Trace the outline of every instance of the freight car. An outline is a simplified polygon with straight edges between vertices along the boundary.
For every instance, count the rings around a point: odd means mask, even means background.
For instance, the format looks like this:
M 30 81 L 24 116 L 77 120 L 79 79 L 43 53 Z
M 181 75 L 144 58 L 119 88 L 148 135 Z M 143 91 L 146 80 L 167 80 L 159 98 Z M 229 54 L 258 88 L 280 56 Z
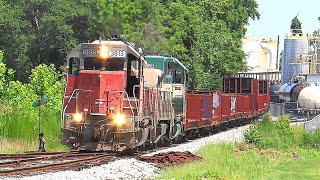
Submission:
M 221 126 L 225 127 L 231 124 L 241 123 L 254 118 L 266 112 L 269 104 L 268 81 L 261 81 L 251 78 L 224 78 L 224 92 L 217 91 L 203 92 L 193 91 L 187 93 L 187 69 L 177 58 L 162 56 L 143 56 L 139 48 L 120 38 L 114 38 L 104 41 L 95 41 L 91 43 L 81 43 L 67 55 L 66 84 L 63 102 L 61 123 L 62 135 L 62 143 L 79 150 L 108 150 L 119 151 L 146 146 L 166 145 L 167 143 L 185 138 L 191 138 L 207 134 L 214 129 Z

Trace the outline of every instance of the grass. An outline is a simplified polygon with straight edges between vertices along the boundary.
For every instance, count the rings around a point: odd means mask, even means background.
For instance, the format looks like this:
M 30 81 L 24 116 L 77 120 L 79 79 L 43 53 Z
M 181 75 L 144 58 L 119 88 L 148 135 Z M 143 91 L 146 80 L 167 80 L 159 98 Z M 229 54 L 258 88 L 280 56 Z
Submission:
M 320 152 L 313 150 L 310 152 L 302 151 L 298 153 L 283 152 L 271 150 L 260 150 L 256 148 L 252 148 L 238 151 L 240 145 L 226 144 L 220 144 L 218 145 L 209 145 L 201 149 L 198 153 L 203 159 L 203 160 L 168 168 L 164 170 L 159 178 L 162 179 L 186 179 L 184 180 L 193 179 L 224 179 L 228 180 L 235 179 L 308 179 L 320 179 L 320 167 L 319 163 L 320 159 Z M 315 156 L 309 156 L 310 153 Z
M 31 112 L 28 114 L 19 114 L 17 111 L 12 113 L 8 113 L 0 116 L 0 137 L 1 141 L 0 146 L 0 153 L 13 153 L 29 151 L 34 151 L 38 149 L 38 116 L 37 112 Z M 60 144 L 60 137 L 61 133 L 60 126 L 60 113 L 55 113 L 47 109 L 43 108 L 41 116 L 41 130 L 45 135 L 45 147 L 46 151 L 66 151 L 69 149 Z
M 199 150 L 197 154 L 204 158 L 203 160 L 168 168 L 161 174 L 160 179 L 239 179 L 320 179 L 320 153 L 319 149 L 320 145 L 320 131 L 312 132 L 307 132 L 300 126 L 290 126 L 287 116 L 281 116 L 277 122 L 270 122 L 268 117 L 264 117 L 262 122 L 250 127 L 244 134 L 245 138 L 247 144 L 229 144 L 209 145 Z

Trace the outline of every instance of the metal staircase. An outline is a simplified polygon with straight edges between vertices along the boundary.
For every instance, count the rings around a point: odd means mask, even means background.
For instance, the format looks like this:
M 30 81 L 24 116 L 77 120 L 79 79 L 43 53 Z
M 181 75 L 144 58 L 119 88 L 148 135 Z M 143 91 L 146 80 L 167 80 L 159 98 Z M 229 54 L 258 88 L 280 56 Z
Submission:
M 304 123 L 304 129 L 308 131 L 315 131 L 319 129 L 320 129 L 320 114 L 316 116 L 312 119 L 311 120 Z

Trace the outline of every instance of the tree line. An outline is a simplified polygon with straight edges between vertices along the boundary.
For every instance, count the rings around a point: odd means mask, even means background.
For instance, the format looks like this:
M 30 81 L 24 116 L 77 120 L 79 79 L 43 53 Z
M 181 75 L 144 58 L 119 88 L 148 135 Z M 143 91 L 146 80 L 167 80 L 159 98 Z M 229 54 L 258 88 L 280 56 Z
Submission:
M 208 90 L 220 87 L 222 76 L 234 74 L 240 69 L 245 68 L 244 59 L 245 55 L 241 48 L 241 39 L 245 34 L 249 18 L 254 19 L 259 18 L 258 5 L 255 0 L 157 0 L 151 1 L 145 0 L 37 0 L 0 0 L 0 50 L 4 51 L 3 61 L 9 71 L 10 68 L 14 79 L 23 82 L 30 82 L 31 70 L 41 64 L 54 64 L 56 68 L 61 66 L 66 54 L 78 44 L 84 42 L 90 42 L 96 39 L 103 38 L 116 34 L 125 36 L 129 41 L 133 42 L 147 50 L 170 54 L 182 61 L 189 68 L 190 80 L 190 88 Z

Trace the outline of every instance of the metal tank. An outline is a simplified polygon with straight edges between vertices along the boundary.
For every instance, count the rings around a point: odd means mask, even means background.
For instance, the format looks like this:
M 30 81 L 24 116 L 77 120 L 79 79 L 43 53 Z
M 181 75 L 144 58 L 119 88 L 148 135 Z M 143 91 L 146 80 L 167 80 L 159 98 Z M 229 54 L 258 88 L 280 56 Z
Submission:
M 285 40 L 284 41 L 284 49 L 282 58 L 281 71 L 281 84 L 290 83 L 290 81 L 293 76 L 297 76 L 300 74 L 305 74 L 309 73 L 309 64 L 307 63 L 301 63 L 302 61 L 306 61 L 307 56 L 309 49 L 308 43 L 308 39 L 307 37 L 299 36 L 287 36 Z
M 282 85 L 276 84 L 272 84 L 272 86 L 271 84 L 269 88 L 270 102 L 279 102 L 279 90 L 281 86 Z
M 297 83 L 289 84 L 286 83 L 282 85 L 279 90 L 279 99 L 286 102 L 296 102 L 298 98 L 300 91 L 301 93 L 302 85 Z
M 281 103 L 275 103 L 274 110 L 274 116 L 277 117 L 283 114 L 284 112 L 283 104 Z
M 299 95 L 298 100 L 298 104 L 299 108 L 306 109 L 320 109 L 320 87 L 316 86 L 312 85 L 314 86 L 311 86 L 303 88 Z

